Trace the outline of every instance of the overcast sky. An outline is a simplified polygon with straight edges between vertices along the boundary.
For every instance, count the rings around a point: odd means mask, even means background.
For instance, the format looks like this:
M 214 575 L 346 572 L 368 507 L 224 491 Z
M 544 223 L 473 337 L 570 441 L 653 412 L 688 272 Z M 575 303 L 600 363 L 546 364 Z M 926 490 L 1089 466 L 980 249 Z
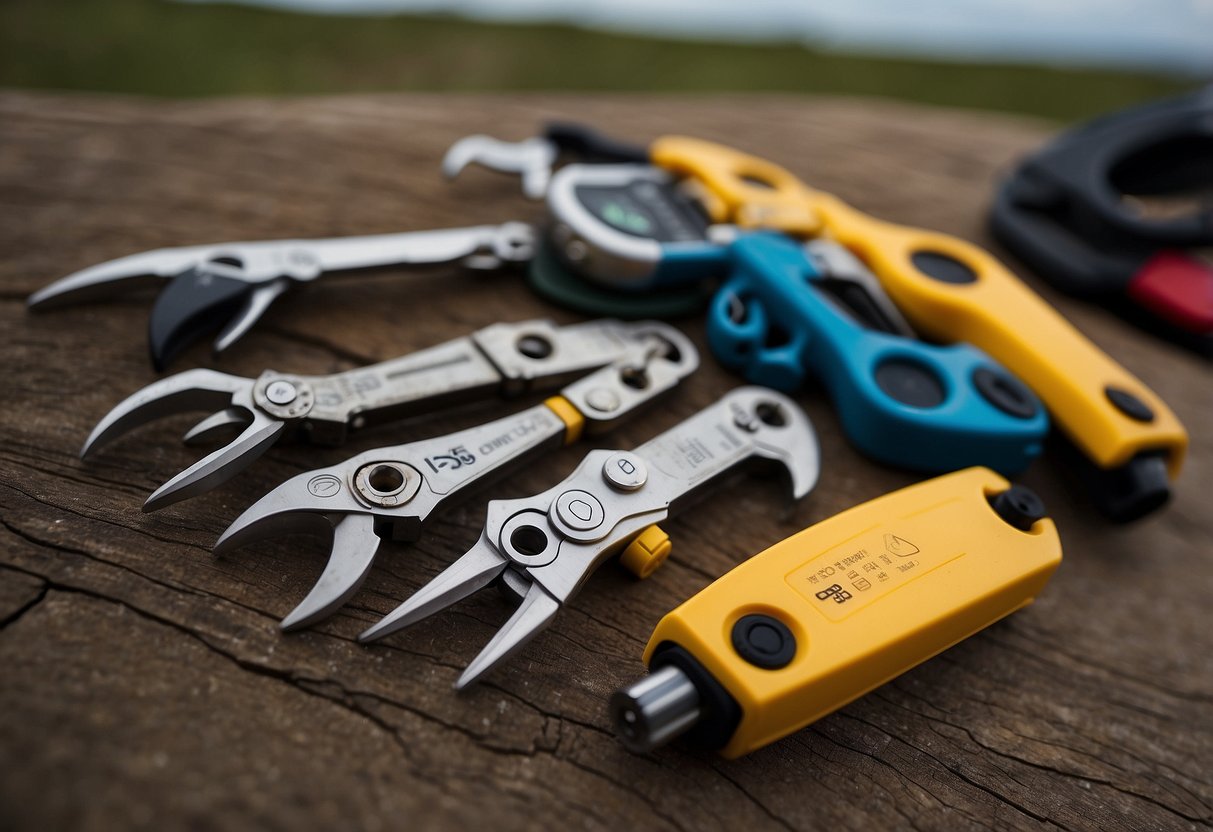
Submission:
M 309 11 L 383 14 L 398 12 L 448 12 L 484 20 L 517 21 L 556 21 L 629 32 L 733 40 L 798 40 L 808 44 L 886 53 L 923 54 L 961 58 L 1029 60 L 1052 63 L 1150 67 L 1213 77 L 1213 0 L 894 0 L 838 0 L 816 3 L 804 0 L 514 0 L 242 0 L 250 3 Z

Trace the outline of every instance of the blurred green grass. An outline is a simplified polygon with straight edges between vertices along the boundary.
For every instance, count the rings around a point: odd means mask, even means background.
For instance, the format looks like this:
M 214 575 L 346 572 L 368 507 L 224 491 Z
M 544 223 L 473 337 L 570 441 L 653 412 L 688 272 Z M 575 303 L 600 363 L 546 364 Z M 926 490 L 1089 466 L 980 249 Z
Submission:
M 555 25 L 495 25 L 444 17 L 317 16 L 229 5 L 197 5 L 148 0 L 5 0 L 0 3 L 0 86 L 186 96 L 241 94 L 293 94 L 409 90 L 458 91 L 546 90 L 701 92 L 760 91 L 873 95 L 941 105 L 1009 111 L 1069 122 L 1193 86 L 1194 82 L 1151 73 L 1002 64 L 970 64 L 863 56 L 813 50 L 796 44 L 742 45 L 636 37 Z

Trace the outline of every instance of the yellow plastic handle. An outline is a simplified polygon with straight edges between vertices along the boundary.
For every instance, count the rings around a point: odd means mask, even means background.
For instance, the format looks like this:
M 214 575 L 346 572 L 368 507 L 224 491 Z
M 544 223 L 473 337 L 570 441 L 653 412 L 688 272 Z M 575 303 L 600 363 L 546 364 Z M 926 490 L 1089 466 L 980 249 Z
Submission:
M 765 227 L 800 236 L 823 235 L 836 239 L 860 257 L 879 278 L 885 290 L 920 333 L 941 342 L 967 342 L 983 350 L 1029 385 L 1041 397 L 1058 427 L 1100 468 L 1117 468 L 1142 452 L 1165 451 L 1171 478 L 1179 475 L 1188 442 L 1187 432 L 1167 405 L 1148 387 L 1104 353 L 986 251 L 950 235 L 883 222 L 858 211 L 832 195 L 811 189 L 788 171 L 772 163 L 711 142 L 681 137 L 664 137 L 652 145 L 653 162 L 677 174 L 697 178 L 732 212 L 728 218 L 715 218 L 747 227 Z M 1115 405 L 1108 390 L 1129 394 L 1153 412 L 1149 421 L 1140 420 Z M 951 266 L 953 279 L 971 277 L 970 282 L 950 282 L 930 276 L 914 260 Z
M 713 203 L 713 221 L 733 223 L 747 227 L 773 228 L 799 236 L 817 235 L 822 229 L 821 219 L 811 205 L 809 189 L 790 172 L 767 160 L 739 152 L 718 144 L 688 137 L 662 137 L 650 146 L 650 157 L 654 164 L 679 176 L 690 177 L 702 183 L 719 201 Z
M 1010 369 L 1042 398 L 1056 423 L 1072 442 L 1103 469 L 1119 467 L 1141 452 L 1166 451 L 1171 479 L 1179 475 L 1189 439 L 1184 428 L 1162 398 L 1092 343 L 989 253 L 970 243 L 946 234 L 881 222 L 824 193 L 816 201 L 830 235 L 856 253 L 878 275 L 885 290 L 919 332 L 931 339 L 973 343 Z M 931 276 L 914 263 L 925 256 L 946 264 L 957 264 L 974 277 L 970 283 L 949 283 Z M 1140 421 L 1117 407 L 1109 396 L 1109 389 L 1132 395 L 1154 414 L 1150 421 Z
M 1051 519 L 1038 520 L 1025 532 L 999 517 L 987 499 L 1008 489 L 1007 481 L 986 468 L 970 468 L 897 491 L 849 510 L 786 539 L 735 568 L 663 618 L 652 635 L 644 656 L 647 664 L 658 646 L 669 641 L 689 651 L 740 705 L 743 717 L 721 754 L 731 758 L 753 751 L 818 719 L 1029 603 L 1047 582 L 1061 561 L 1060 541 Z M 789 662 L 779 669 L 765 669 L 742 657 L 734 643 L 734 629 L 744 616 L 772 616 L 792 633 L 796 647 Z

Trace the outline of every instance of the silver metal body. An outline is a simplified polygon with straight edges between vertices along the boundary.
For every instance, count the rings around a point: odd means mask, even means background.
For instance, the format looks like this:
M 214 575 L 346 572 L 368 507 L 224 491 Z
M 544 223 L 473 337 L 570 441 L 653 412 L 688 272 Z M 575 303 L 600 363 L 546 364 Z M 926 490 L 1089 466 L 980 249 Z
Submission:
M 370 569 L 381 539 L 413 540 L 436 510 L 463 493 L 517 467 L 543 451 L 559 446 L 566 439 L 566 424 L 553 409 L 543 403 L 510 416 L 463 431 L 408 444 L 369 450 L 337 465 L 300 474 L 272 491 L 243 513 L 222 535 L 214 547 L 219 555 L 262 538 L 297 532 L 332 531 L 333 545 L 328 566 L 308 597 L 283 622 L 284 629 L 304 626 L 330 614 L 355 592 Z M 610 365 L 567 386 L 560 395 L 583 416 L 588 430 L 603 430 L 676 385 L 699 365 L 695 347 L 675 329 L 661 323 L 635 324 L 625 352 Z
M 612 227 L 592 214 L 575 193 L 579 186 L 611 186 L 638 181 L 664 185 L 672 181 L 672 176 L 655 166 L 642 164 L 570 164 L 552 173 L 560 153 L 555 143 L 538 136 L 514 143 L 479 134 L 460 139 L 447 151 L 442 164 L 445 175 L 454 179 L 467 165 L 474 164 L 499 172 L 517 174 L 520 178 L 524 195 L 532 199 L 545 198 L 553 224 L 549 239 L 569 265 L 583 276 L 602 285 L 631 287 L 644 286 L 656 270 L 663 256 L 662 244 L 656 240 L 629 234 Z
M 648 527 L 680 511 L 709 484 L 748 460 L 761 458 L 777 462 L 789 473 L 794 497 L 801 498 L 814 487 L 820 468 L 816 436 L 806 415 L 790 398 L 764 388 L 744 387 L 733 390 L 716 403 L 633 451 L 592 450 L 573 474 L 549 490 L 529 498 L 491 501 L 479 543 L 361 637 L 362 642 L 379 638 L 436 613 L 500 578 L 523 598 L 518 609 L 459 678 L 455 688 L 463 688 L 514 653 L 550 623 L 561 606 L 568 602 L 601 563 L 618 553 Z
M 550 213 L 555 223 L 551 231 L 551 240 L 574 269 L 595 282 L 610 286 L 643 286 L 650 280 L 664 256 L 663 245 L 657 240 L 626 233 L 613 227 L 594 215 L 576 195 L 579 186 L 612 186 L 630 182 L 667 184 L 673 180 L 666 172 L 650 165 L 596 165 L 574 164 L 562 168 L 551 177 L 546 197 Z
M 611 695 L 609 706 L 613 726 L 622 743 L 633 753 L 645 753 L 663 745 L 693 727 L 701 716 L 699 691 L 682 670 L 672 665 L 668 665 Z
M 80 453 L 84 457 L 138 426 L 169 414 L 198 409 L 216 410 L 186 435 L 187 443 L 213 439 L 222 433 L 240 431 L 237 437 L 172 478 L 150 496 L 143 509 L 151 511 L 211 489 L 245 469 L 278 440 L 287 436 L 329 445 L 342 444 L 350 431 L 495 395 L 512 396 L 533 388 L 554 388 L 588 371 L 631 356 L 651 343 L 652 324 L 604 320 L 559 327 L 546 319 L 493 325 L 462 338 L 381 363 L 326 376 L 303 376 L 267 371 L 255 380 L 203 369 L 187 371 L 152 383 L 117 405 L 97 424 Z
M 480 133 L 459 139 L 446 153 L 442 162 L 443 173 L 449 178 L 455 178 L 467 165 L 475 163 L 496 171 L 520 175 L 524 195 L 531 199 L 541 199 L 547 191 L 552 170 L 560 151 L 553 142 L 541 137 L 534 137 L 518 142 L 507 142 Z
M 534 252 L 534 233 L 529 225 L 514 222 L 497 225 L 338 238 L 235 242 L 157 249 L 108 261 L 68 275 L 33 294 L 26 303 L 33 310 L 108 297 L 121 291 L 168 280 L 193 269 L 248 283 L 251 289 L 240 311 L 225 325 L 215 343 L 216 352 L 224 350 L 246 333 L 276 298 L 296 284 L 310 283 L 326 273 L 394 266 L 440 264 L 460 261 L 468 267 L 486 269 L 530 261 Z
M 852 283 L 861 287 L 865 293 L 877 306 L 892 326 L 895 334 L 909 338 L 917 338 L 916 334 L 897 306 L 885 292 L 878 278 L 864 263 L 842 244 L 830 239 L 816 239 L 805 243 L 804 250 L 822 275 L 834 280 Z

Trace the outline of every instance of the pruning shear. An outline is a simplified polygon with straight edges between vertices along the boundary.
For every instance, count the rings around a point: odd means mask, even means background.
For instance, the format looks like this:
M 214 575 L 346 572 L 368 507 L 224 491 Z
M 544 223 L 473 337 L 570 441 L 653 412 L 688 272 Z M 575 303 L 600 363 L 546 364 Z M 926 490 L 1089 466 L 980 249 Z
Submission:
M 673 327 L 653 322 L 615 362 L 565 387 L 560 394 L 519 413 L 465 430 L 406 444 L 369 450 L 336 465 L 299 474 L 265 495 L 233 522 L 214 545 L 218 556 L 253 542 L 282 534 L 328 532 L 333 542 L 327 567 L 306 598 L 281 623 L 285 630 L 309 625 L 331 614 L 355 593 L 370 569 L 382 540 L 414 541 L 435 512 L 474 487 L 517 469 L 543 452 L 575 441 L 584 433 L 602 432 L 676 386 L 699 366 L 694 345 Z
M 1108 115 L 1067 132 L 1026 158 L 999 189 L 989 218 L 992 232 L 1006 247 L 1047 280 L 1068 293 L 1103 303 L 1176 341 L 1206 353 L 1213 351 L 1213 267 L 1188 250 L 1213 246 L 1213 204 L 1208 198 L 1213 186 L 1213 85 L 1200 90 Z M 1184 213 L 1149 211 L 1142 203 L 1142 198 L 1187 196 Z
M 775 230 L 800 238 L 832 240 L 858 257 L 876 276 L 884 290 L 919 334 L 939 343 L 966 342 L 984 351 L 1039 395 L 1063 435 L 1076 448 L 1076 465 L 1097 506 L 1112 519 L 1127 521 L 1156 510 L 1169 499 L 1171 481 L 1179 476 L 1187 446 L 1187 432 L 1164 402 L 1145 385 L 1099 349 L 985 251 L 950 235 L 886 223 L 860 212 L 830 194 L 812 189 L 779 165 L 721 145 L 686 137 L 660 137 L 642 152 L 669 184 L 690 181 L 708 218 L 707 232 L 698 240 L 671 244 L 649 238 L 642 249 L 620 244 L 632 225 L 631 237 L 643 236 L 627 211 L 598 212 L 615 233 L 589 235 L 570 225 L 563 260 L 569 271 L 592 280 L 605 280 L 603 273 L 583 267 L 578 252 L 604 247 L 616 257 L 637 251 L 639 266 L 614 282 L 618 288 L 639 291 L 684 280 L 720 276 L 727 270 L 727 261 L 719 257 L 716 269 L 681 269 L 683 263 L 701 261 L 719 251 L 723 225 L 745 230 Z M 658 215 L 662 190 L 649 190 L 653 203 L 642 206 L 647 217 Z M 491 158 L 500 158 L 503 149 L 497 146 Z
M 100 420 L 83 446 L 81 457 L 88 457 L 117 438 L 154 419 L 191 410 L 216 409 L 185 435 L 186 444 L 201 444 L 238 430 L 238 436 L 165 482 L 145 501 L 144 511 L 153 511 L 212 489 L 246 469 L 279 440 L 290 439 L 332 446 L 341 445 L 352 431 L 448 407 L 461 402 L 495 396 L 512 397 L 531 389 L 550 389 L 595 368 L 623 360 L 643 365 L 650 350 L 676 345 L 692 363 L 696 353 L 674 329 L 658 323 L 623 323 L 607 319 L 560 327 L 545 319 L 492 325 L 464 337 L 377 364 L 324 376 L 306 376 L 267 371 L 254 379 L 197 368 L 161 379 L 132 394 Z
M 223 352 L 245 335 L 280 296 L 332 273 L 456 263 L 477 270 L 521 268 L 535 261 L 529 270 L 538 289 L 590 314 L 634 318 L 661 318 L 693 312 L 703 301 L 702 292 L 658 292 L 621 301 L 616 294 L 584 286 L 551 286 L 551 271 L 541 245 L 543 233 L 526 222 L 510 222 L 494 225 L 337 238 L 231 242 L 160 249 L 122 257 L 75 272 L 39 290 L 27 300 L 32 311 L 99 299 L 153 285 L 162 286 L 149 318 L 149 350 L 154 368 L 161 372 L 194 342 L 216 330 L 215 353 Z M 557 214 L 550 219 L 557 229 L 567 227 L 563 212 L 578 216 L 585 211 L 581 197 L 594 201 L 599 173 L 592 167 L 574 166 L 551 177 L 543 153 L 525 142 L 497 161 L 503 164 L 521 158 L 536 171 L 543 170 L 545 188 L 550 178 L 564 197 L 549 202 Z M 594 148 L 590 139 L 578 143 L 573 127 L 562 140 L 578 146 L 593 159 L 607 159 L 612 147 Z M 686 234 L 703 220 L 685 199 L 681 221 L 687 224 Z
M 620 553 L 623 564 L 641 578 L 649 576 L 668 556 L 671 546 L 668 536 L 655 525 L 681 511 L 709 485 L 745 462 L 756 459 L 771 460 L 786 469 L 794 497 L 799 499 L 811 491 L 820 472 L 817 440 L 808 417 L 789 398 L 761 387 L 735 388 L 716 403 L 632 451 L 593 450 L 565 481 L 534 497 L 489 502 L 485 527 L 475 546 L 359 638 L 365 642 L 386 636 L 452 605 L 491 583 L 500 582 L 521 601 L 519 607 L 456 681 L 457 690 L 466 687 L 514 654 L 544 629 L 598 567 L 610 557 Z
M 497 225 L 329 239 L 234 242 L 159 249 L 119 258 L 75 272 L 41 289 L 28 299 L 29 309 L 39 310 L 96 299 L 154 284 L 164 284 L 149 318 L 149 346 L 153 366 L 161 371 L 198 338 L 219 329 L 213 349 L 221 353 L 246 334 L 277 298 L 295 287 L 311 283 L 328 273 L 401 266 L 459 263 L 474 269 L 493 269 L 530 260 L 534 242 L 531 226 L 514 222 Z

